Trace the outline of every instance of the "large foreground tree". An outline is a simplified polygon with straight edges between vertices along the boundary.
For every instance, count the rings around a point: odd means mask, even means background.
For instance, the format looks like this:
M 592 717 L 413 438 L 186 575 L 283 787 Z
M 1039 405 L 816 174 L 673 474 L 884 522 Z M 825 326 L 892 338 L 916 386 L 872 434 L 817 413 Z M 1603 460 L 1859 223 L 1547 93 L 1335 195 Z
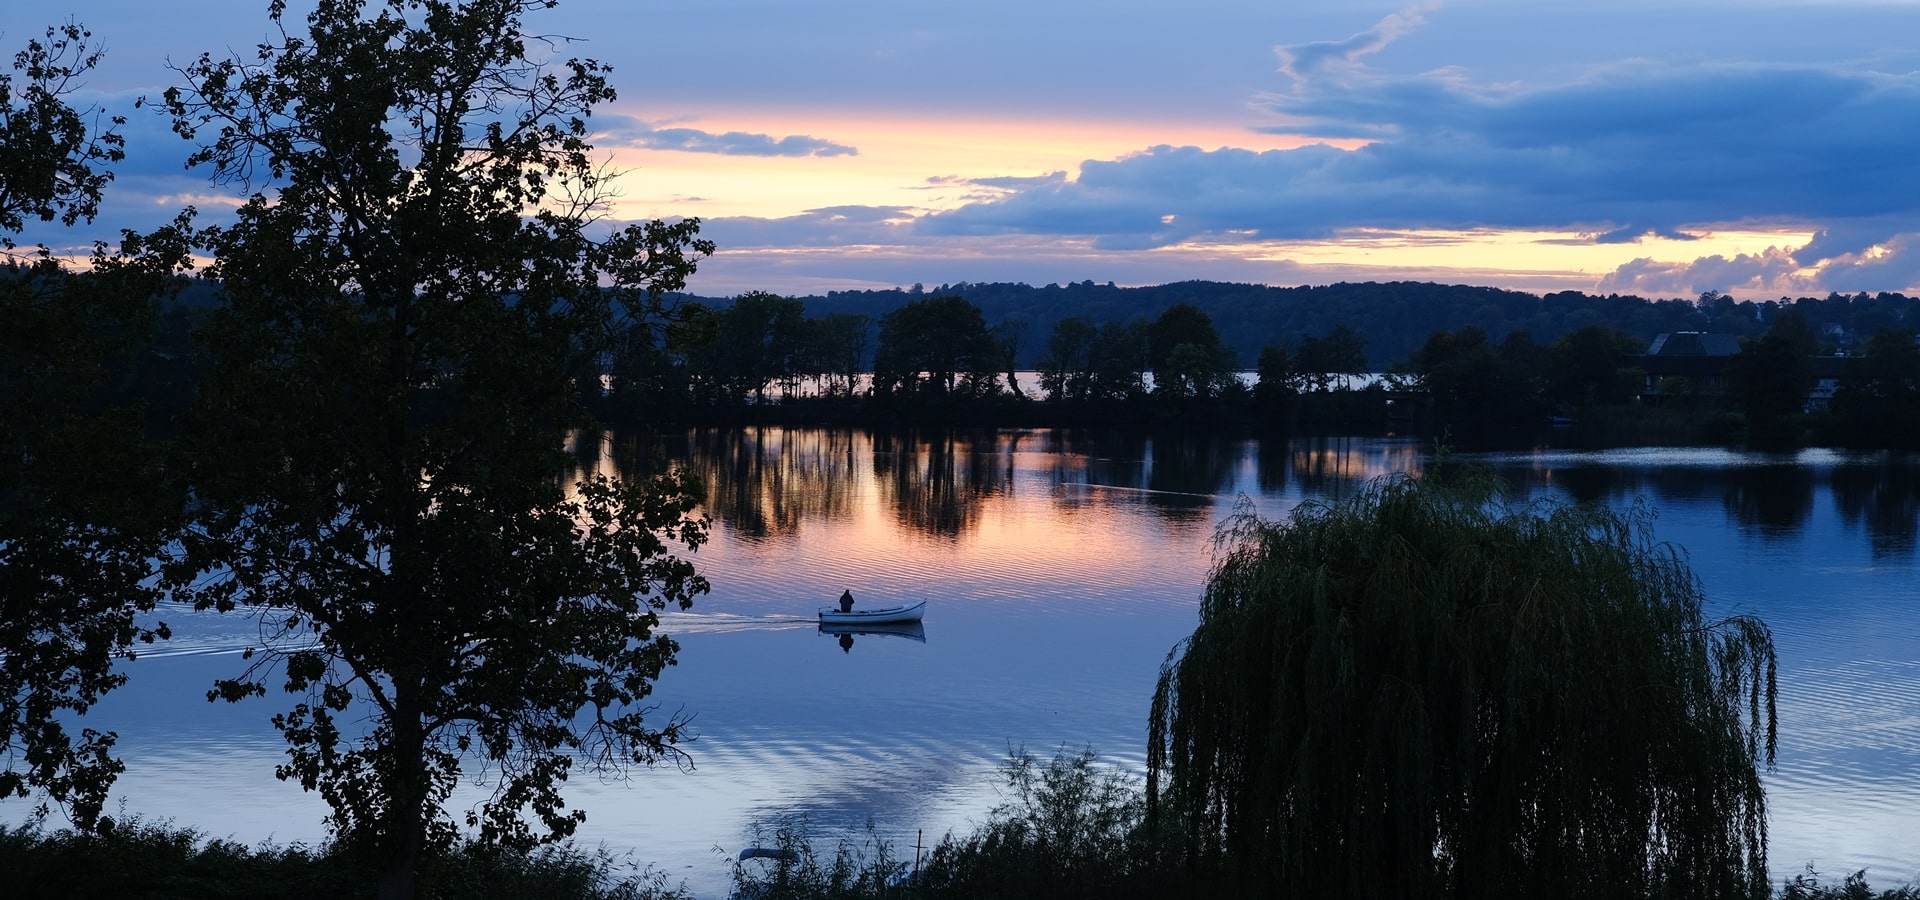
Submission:
M 1200 626 L 1162 672 L 1151 723 L 1149 788 L 1154 817 L 1187 835 L 1186 862 L 1223 875 L 1238 893 L 1324 897 L 1767 897 L 1765 802 L 1758 770 L 1774 753 L 1774 656 L 1767 628 L 1753 619 L 1707 620 L 1699 583 L 1674 548 L 1653 542 L 1647 510 L 1626 514 L 1558 505 L 1504 506 L 1485 488 L 1397 477 L 1379 482 L 1348 502 L 1303 505 L 1283 524 L 1242 513 L 1222 535 L 1222 552 L 1204 596 Z
M 463 818 L 483 839 L 521 845 L 570 833 L 584 814 L 567 808 L 559 790 L 575 765 L 651 764 L 677 755 L 683 719 L 648 715 L 651 683 L 674 659 L 676 643 L 656 631 L 658 609 L 685 606 L 708 586 L 675 547 L 695 548 L 705 533 L 688 479 L 676 473 L 645 481 L 570 477 L 567 432 L 592 426 L 584 414 L 623 331 L 658 320 L 663 292 L 678 289 L 710 246 L 692 221 L 598 228 L 604 182 L 588 142 L 591 108 L 614 97 L 605 68 L 590 60 L 544 61 L 557 42 L 528 31 L 522 18 L 546 0 L 319 0 L 301 35 L 286 32 L 280 2 L 269 7 L 280 36 L 242 58 L 199 57 L 163 99 L 177 132 L 202 144 L 190 160 L 252 190 L 232 225 L 204 235 L 224 301 L 206 335 L 211 360 L 190 448 L 198 509 L 172 579 L 202 607 L 258 615 L 262 636 L 247 668 L 209 693 L 232 701 L 284 689 L 294 702 L 272 719 L 290 745 L 278 774 L 324 796 L 339 839 L 383 865 L 382 896 L 411 896 L 420 855 L 452 839 L 459 822 L 443 808 L 463 774 L 492 788 Z

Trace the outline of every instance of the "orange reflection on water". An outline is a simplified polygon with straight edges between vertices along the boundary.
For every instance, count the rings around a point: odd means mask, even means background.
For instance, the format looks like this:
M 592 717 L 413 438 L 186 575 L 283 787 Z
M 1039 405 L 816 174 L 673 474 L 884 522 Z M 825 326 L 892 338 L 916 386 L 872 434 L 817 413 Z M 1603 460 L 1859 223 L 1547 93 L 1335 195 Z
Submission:
M 1414 444 L 1383 447 L 1376 441 L 1358 438 L 1331 437 L 1296 441 L 1292 456 L 1292 466 L 1295 476 L 1310 484 L 1323 484 L 1332 489 L 1327 492 L 1336 497 L 1349 493 L 1370 480 L 1392 474 L 1421 475 L 1428 455 Z
M 1171 532 L 1211 529 L 1233 500 L 1228 487 L 1238 461 L 1227 451 L 1167 443 L 1156 466 L 1152 442 L 1126 439 L 1113 446 L 1085 446 L 1050 432 L 870 432 L 826 429 L 698 429 L 669 436 L 611 439 L 607 456 L 631 477 L 671 465 L 686 466 L 703 481 L 702 511 L 712 517 L 714 538 L 698 555 L 717 590 L 747 598 L 822 592 L 839 583 L 911 598 L 967 584 L 976 596 L 1016 590 L 1010 586 L 1066 577 L 1085 584 L 1137 584 L 1167 577 L 1186 586 L 1196 583 L 1210 561 L 1201 553 L 1170 560 L 1164 552 Z M 582 471 L 605 471 L 607 457 L 590 466 L 583 460 Z M 1157 515 L 1138 516 L 1141 506 Z
M 712 519 L 712 539 L 699 550 L 697 565 L 714 581 L 716 604 L 824 604 L 846 587 L 910 600 L 961 591 L 973 596 L 1013 596 L 1024 585 L 1067 579 L 1083 585 L 1168 583 L 1170 592 L 1190 601 L 1211 563 L 1208 538 L 1244 496 L 1270 519 L 1285 515 L 1288 494 L 1339 499 L 1382 476 L 1425 472 L 1424 441 L 1328 437 L 1266 443 L 1191 434 L 1135 435 L 1044 430 L 962 431 L 753 427 L 685 430 L 670 434 L 609 436 L 577 449 L 581 471 L 641 476 L 675 467 L 692 472 L 702 481 L 701 512 Z M 1198 548 L 1169 555 L 1171 546 Z

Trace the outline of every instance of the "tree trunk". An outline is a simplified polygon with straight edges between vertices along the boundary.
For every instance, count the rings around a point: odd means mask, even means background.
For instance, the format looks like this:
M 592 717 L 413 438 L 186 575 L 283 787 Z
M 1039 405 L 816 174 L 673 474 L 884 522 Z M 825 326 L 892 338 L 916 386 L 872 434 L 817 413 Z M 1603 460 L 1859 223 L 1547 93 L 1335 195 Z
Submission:
M 399 684 L 396 678 L 395 697 L 396 719 L 393 723 L 391 748 L 394 755 L 394 770 L 386 787 L 390 802 L 386 812 L 387 821 L 385 830 L 390 861 L 378 884 L 380 900 L 413 900 L 416 894 L 417 872 L 423 846 L 423 821 L 426 786 L 423 736 L 419 711 L 418 686 Z

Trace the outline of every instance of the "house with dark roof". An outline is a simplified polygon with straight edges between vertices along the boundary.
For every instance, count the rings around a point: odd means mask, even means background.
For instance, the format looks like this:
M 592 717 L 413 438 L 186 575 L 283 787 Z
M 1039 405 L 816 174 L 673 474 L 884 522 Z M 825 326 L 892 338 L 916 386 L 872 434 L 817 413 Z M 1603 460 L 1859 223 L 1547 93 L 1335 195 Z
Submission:
M 1673 332 L 1659 335 L 1649 346 L 1647 352 L 1632 361 L 1646 375 L 1641 400 L 1650 405 L 1661 405 L 1678 386 L 1691 396 L 1720 395 L 1726 391 L 1725 372 L 1728 360 L 1740 351 L 1740 338 L 1734 335 L 1697 332 Z M 1841 356 L 1816 356 L 1811 358 L 1815 381 L 1803 406 L 1804 411 L 1824 410 L 1852 358 Z
M 1700 332 L 1673 332 L 1658 335 L 1644 354 L 1632 362 L 1645 374 L 1641 400 L 1650 405 L 1662 405 L 1671 394 L 1684 392 L 1688 396 L 1711 396 L 1725 392 L 1725 367 L 1729 358 L 1740 351 L 1738 336 Z

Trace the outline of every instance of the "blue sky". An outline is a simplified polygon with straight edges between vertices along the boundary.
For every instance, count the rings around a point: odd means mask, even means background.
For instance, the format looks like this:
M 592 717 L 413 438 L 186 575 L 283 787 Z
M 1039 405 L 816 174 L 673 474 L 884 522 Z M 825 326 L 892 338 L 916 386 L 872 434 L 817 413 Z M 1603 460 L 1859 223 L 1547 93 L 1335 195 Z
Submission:
M 576 39 L 563 52 L 612 62 L 621 98 L 596 117 L 599 147 L 623 170 L 616 217 L 698 215 L 721 248 L 693 285 L 709 294 L 761 289 L 783 292 L 966 281 L 1151 283 L 1196 278 L 1291 284 L 1410 278 L 1516 287 L 1689 296 L 1711 288 L 1754 298 L 1920 287 L 1920 2 L 1459 2 L 1422 4 L 1194 2 L 712 2 L 697 4 L 568 0 L 529 19 L 535 30 Z M 74 1 L 7 17 L 7 48 L 69 16 L 93 27 L 110 52 L 86 99 L 129 116 L 129 157 L 93 230 L 28 235 L 62 245 L 158 224 L 189 201 L 214 219 L 238 197 L 179 167 L 188 147 L 130 101 L 176 81 L 165 62 L 254 44 L 266 33 L 265 3 Z

